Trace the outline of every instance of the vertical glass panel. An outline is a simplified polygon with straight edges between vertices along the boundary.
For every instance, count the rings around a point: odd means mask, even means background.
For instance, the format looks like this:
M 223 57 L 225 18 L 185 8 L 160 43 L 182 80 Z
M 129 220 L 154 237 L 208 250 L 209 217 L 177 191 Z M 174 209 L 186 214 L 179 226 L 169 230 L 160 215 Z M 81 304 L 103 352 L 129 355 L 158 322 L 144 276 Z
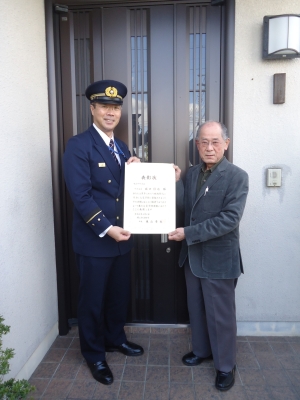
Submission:
M 131 80 L 132 92 L 133 94 L 136 90 L 136 85 L 135 87 L 136 82 L 135 77 L 136 66 L 135 63 L 136 59 L 135 58 L 136 50 L 135 46 L 136 40 L 135 42 L 135 37 L 131 36 Z
M 133 152 L 145 162 L 149 161 L 148 140 L 148 84 L 147 80 L 148 72 L 148 61 L 147 18 L 147 11 L 143 9 L 135 9 L 131 11 L 131 68 L 132 112 L 132 132 Z
M 131 67 L 132 117 L 132 134 L 133 152 L 145 162 L 149 162 L 148 129 L 148 48 L 147 25 L 147 10 L 143 9 L 132 9 L 130 16 Z M 132 284 L 135 296 L 132 306 L 132 322 L 152 322 L 151 283 L 152 283 L 151 264 L 151 235 L 134 235 L 134 248 L 132 252 L 133 261 L 132 264 Z
M 148 85 L 147 76 L 148 78 L 147 69 L 147 36 L 143 36 L 143 81 L 145 94 L 146 93 L 148 89 Z
M 206 26 L 205 22 L 206 12 L 206 8 L 201 6 L 190 7 L 190 13 L 189 60 L 189 156 L 190 166 L 199 163 L 199 156 L 195 141 L 199 125 L 204 122 L 206 117 L 205 108 L 206 74 Z
M 85 90 L 90 83 L 90 50 L 89 27 L 89 12 L 74 12 L 74 40 L 75 62 L 75 73 L 77 116 L 77 132 L 80 133 L 87 129 L 91 122 L 91 115 L 89 109 L 89 103 L 85 96 Z

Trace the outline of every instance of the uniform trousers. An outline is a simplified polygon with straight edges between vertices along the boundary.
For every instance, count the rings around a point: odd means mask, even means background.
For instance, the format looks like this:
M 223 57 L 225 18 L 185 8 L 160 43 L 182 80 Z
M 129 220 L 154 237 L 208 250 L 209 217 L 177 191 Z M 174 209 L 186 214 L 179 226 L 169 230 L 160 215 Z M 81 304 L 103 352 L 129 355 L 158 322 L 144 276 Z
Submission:
M 194 275 L 191 270 L 188 262 L 185 263 L 185 275 L 186 279 L 188 307 L 192 334 L 192 347 L 193 353 L 199 357 L 206 358 L 212 354 L 216 370 L 227 372 L 231 371 L 236 363 L 236 333 L 237 329 L 236 324 L 235 289 L 237 283 L 237 279 L 217 279 L 199 278 Z
M 130 292 L 131 271 L 130 267 L 131 253 L 129 252 L 124 255 L 113 257 L 88 257 L 76 254 L 76 260 L 80 277 L 80 281 L 78 305 L 78 322 L 81 351 L 83 356 L 87 362 L 93 363 L 105 360 L 105 346 L 118 346 L 126 342 L 126 336 L 124 330 L 124 326 L 126 321 Z

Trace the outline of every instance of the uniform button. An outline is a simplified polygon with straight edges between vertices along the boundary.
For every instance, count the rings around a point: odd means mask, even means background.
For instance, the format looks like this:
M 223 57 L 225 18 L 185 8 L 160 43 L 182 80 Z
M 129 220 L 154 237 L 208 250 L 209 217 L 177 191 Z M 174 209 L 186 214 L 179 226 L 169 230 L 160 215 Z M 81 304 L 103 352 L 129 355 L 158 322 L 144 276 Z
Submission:
M 116 201 L 118 202 L 119 200 L 117 197 Z
M 98 218 L 98 221 L 100 221 L 100 218 Z
M 111 180 L 108 180 L 108 183 L 111 183 Z
M 192 221 L 195 221 L 195 218 L 192 218 Z
M 117 216 L 116 219 L 119 220 L 119 216 Z
M 92 226 L 95 226 L 95 224 L 92 224 Z

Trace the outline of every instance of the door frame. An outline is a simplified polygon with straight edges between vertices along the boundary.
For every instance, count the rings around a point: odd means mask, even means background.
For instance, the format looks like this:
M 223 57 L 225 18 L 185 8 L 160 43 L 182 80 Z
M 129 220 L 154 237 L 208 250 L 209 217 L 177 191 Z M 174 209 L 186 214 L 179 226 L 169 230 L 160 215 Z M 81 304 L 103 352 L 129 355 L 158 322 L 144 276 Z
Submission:
M 61 110 L 61 100 L 60 91 L 61 86 L 60 77 L 56 75 L 56 63 L 59 58 L 59 54 L 56 54 L 55 43 L 55 35 L 59 31 L 53 27 L 57 20 L 53 16 L 53 5 L 58 2 L 54 0 L 45 0 L 46 44 L 49 110 L 50 148 L 51 152 L 54 222 L 56 257 L 57 284 L 58 292 L 59 324 L 59 334 L 64 335 L 68 333 L 69 329 L 68 317 L 70 306 L 66 300 L 65 291 L 69 285 L 69 278 L 66 274 L 64 266 L 66 262 L 66 249 L 70 242 L 67 232 L 66 210 L 63 209 L 66 202 L 66 191 L 63 179 L 61 154 L 64 147 L 63 139 L 59 134 L 62 127 L 58 125 L 62 119 Z M 224 52 L 222 56 L 223 63 L 222 68 L 222 76 L 223 84 L 221 88 L 221 119 L 228 128 L 229 135 L 232 142 L 233 120 L 234 75 L 234 49 L 235 27 L 235 0 L 227 0 L 224 19 L 225 29 L 225 34 L 222 39 Z M 159 0 L 145 1 L 136 0 L 128 2 L 115 0 L 109 3 L 115 5 L 136 5 L 137 3 L 154 4 Z M 82 4 L 84 7 L 84 0 L 63 0 L 65 5 L 75 5 Z M 92 4 L 108 3 L 105 0 L 90 0 L 88 4 Z M 227 157 L 232 161 L 232 146 L 228 152 Z M 198 0 L 199 4 L 208 2 L 203 0 Z M 182 3 L 189 3 L 189 1 L 182 1 Z M 164 4 L 170 4 L 168 1 Z M 160 1 L 161 4 L 165 3 Z

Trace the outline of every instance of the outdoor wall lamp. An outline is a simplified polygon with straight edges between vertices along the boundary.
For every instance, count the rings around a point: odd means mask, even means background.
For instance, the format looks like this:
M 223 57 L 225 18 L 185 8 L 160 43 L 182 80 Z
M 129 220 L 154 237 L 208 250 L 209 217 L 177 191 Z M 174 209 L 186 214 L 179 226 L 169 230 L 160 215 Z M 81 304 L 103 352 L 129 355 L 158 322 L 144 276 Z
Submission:
M 264 16 L 263 39 L 263 59 L 287 59 L 300 57 L 300 15 L 294 14 L 283 14 L 285 15 Z

